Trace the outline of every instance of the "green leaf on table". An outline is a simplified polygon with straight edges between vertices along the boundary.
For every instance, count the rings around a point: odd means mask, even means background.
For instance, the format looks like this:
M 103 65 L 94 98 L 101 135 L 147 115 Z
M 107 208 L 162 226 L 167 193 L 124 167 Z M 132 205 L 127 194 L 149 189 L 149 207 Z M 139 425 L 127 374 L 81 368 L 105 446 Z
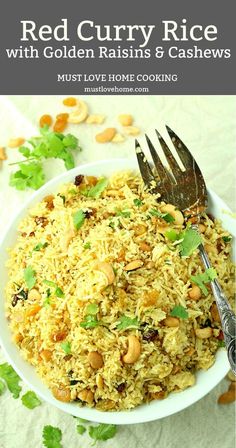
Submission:
M 22 402 L 23 405 L 29 409 L 33 409 L 38 406 L 41 405 L 41 401 L 40 400 L 35 393 L 36 392 L 31 391 L 27 391 L 21 398 Z
M 83 211 L 84 210 L 79 209 L 81 210 L 78 210 L 78 211 L 74 213 L 73 218 L 73 222 L 76 229 L 79 230 L 82 226 L 85 220 L 86 215 L 85 214 Z
M 12 367 L 12 366 L 7 363 L 4 363 L 0 365 L 0 378 L 1 378 L 5 381 L 7 386 L 9 390 L 12 394 L 14 398 L 18 398 L 22 388 L 18 383 L 22 380 L 21 379 Z
M 83 435 L 86 430 L 85 426 L 81 425 L 77 425 L 76 427 L 78 434 Z
M 62 432 L 59 428 L 51 426 L 52 425 L 48 425 L 43 427 L 43 445 L 47 448 L 62 448 L 62 444 L 60 443 L 62 438 Z
M 151 209 L 149 212 L 149 213 L 151 216 L 155 216 L 163 219 L 167 222 L 170 223 L 175 221 L 175 219 L 171 214 L 167 213 L 162 213 L 156 209 Z
M 127 316 L 124 315 L 119 318 L 119 323 L 116 328 L 119 330 L 124 330 L 128 328 L 137 328 L 139 327 L 139 323 L 137 318 L 131 318 Z
M 19 190 L 24 190 L 28 187 L 36 190 L 44 184 L 45 180 L 45 176 L 43 172 L 42 164 L 40 162 L 36 162 L 32 162 L 24 163 L 19 164 L 20 169 L 14 173 L 11 173 L 10 178 L 10 186 L 14 187 Z
M 114 437 L 117 431 L 117 429 L 116 425 L 112 424 L 105 424 L 103 423 L 96 426 L 90 426 L 89 429 L 89 433 L 90 437 L 94 439 L 95 441 L 100 440 L 105 441 L 109 439 Z
M 102 179 L 99 179 L 96 185 L 90 188 L 87 194 L 88 197 L 97 198 L 99 198 L 102 192 L 104 191 L 108 184 L 108 179 L 104 178 L 100 178 Z
M 31 268 L 33 267 L 29 266 L 28 267 L 24 269 L 24 279 L 26 284 L 28 288 L 28 289 L 32 289 L 36 282 L 36 276 L 35 278 L 36 271 Z
M 5 385 L 3 381 L 1 379 L 0 382 L 0 397 L 2 395 L 5 389 Z
M 175 317 L 177 317 L 183 319 L 187 319 L 189 317 L 188 314 L 187 309 L 180 305 L 176 305 L 172 310 L 170 314 L 170 316 Z
M 66 341 L 65 341 L 61 343 L 61 347 L 66 354 L 71 354 L 71 346 L 70 342 Z
M 190 256 L 197 248 L 202 242 L 202 239 L 199 233 L 195 230 L 191 228 L 190 228 L 180 233 L 180 238 L 183 239 L 180 243 L 179 245 L 181 257 L 183 257 Z
M 211 268 L 206 269 L 206 271 L 202 274 L 200 274 L 193 276 L 190 277 L 192 282 L 199 286 L 205 296 L 207 296 L 209 292 L 206 286 L 204 285 L 212 281 L 216 278 L 217 278 L 217 274 L 215 269 L 211 267 Z

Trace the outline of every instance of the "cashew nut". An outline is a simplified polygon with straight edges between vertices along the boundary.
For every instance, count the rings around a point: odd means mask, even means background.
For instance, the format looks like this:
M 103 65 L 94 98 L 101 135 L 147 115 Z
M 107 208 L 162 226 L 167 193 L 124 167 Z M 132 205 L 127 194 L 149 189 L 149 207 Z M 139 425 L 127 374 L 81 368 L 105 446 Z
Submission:
M 126 271 L 132 271 L 137 269 L 143 266 L 143 261 L 141 260 L 134 260 L 132 261 L 125 266 L 124 269 Z
M 145 233 L 147 229 L 146 230 L 146 226 L 142 224 L 139 224 L 134 227 L 134 232 L 135 236 L 139 236 Z
M 178 327 L 179 325 L 179 319 L 175 317 L 169 316 L 167 317 L 163 320 L 163 324 L 166 326 L 171 327 Z
M 77 124 L 83 122 L 86 118 L 88 114 L 88 108 L 87 104 L 83 101 L 81 100 L 77 100 L 77 104 L 76 109 L 69 114 L 68 122 L 73 124 Z
M 0 162 L 2 160 L 6 160 L 7 158 L 6 151 L 5 153 L 5 148 L 4 147 L 0 147 Z
M 79 391 L 78 398 L 83 401 L 91 404 L 92 403 L 94 399 L 94 395 L 92 391 L 88 389 L 85 389 L 80 392 Z
M 123 362 L 127 364 L 131 364 L 135 363 L 138 359 L 140 355 L 141 351 L 141 346 L 138 338 L 134 335 L 129 335 L 128 338 L 128 349 L 127 353 L 123 356 Z
M 40 301 L 41 299 L 41 295 L 38 291 L 38 290 L 35 289 L 31 289 L 28 293 L 28 299 L 31 300 L 36 301 Z
M 198 285 L 193 285 L 191 289 L 189 290 L 188 294 L 189 298 L 196 301 L 200 299 L 202 294 L 201 295 L 201 290 Z
M 150 245 L 144 242 L 141 242 L 140 245 L 139 244 L 141 250 L 145 252 L 150 252 L 152 250 Z
M 112 284 L 114 282 L 115 278 L 115 276 L 114 271 L 111 265 L 112 264 L 110 264 L 106 262 L 97 262 L 94 267 L 94 269 L 103 272 L 106 276 L 108 281 L 108 285 Z
M 97 114 L 93 114 L 95 115 L 89 115 L 86 120 L 86 124 L 102 124 L 104 122 L 105 118 L 105 116 L 103 115 Z
M 9 140 L 8 145 L 9 148 L 15 148 L 20 146 L 24 144 L 25 140 L 25 139 L 20 137 L 18 138 L 14 138 Z
M 125 139 L 123 135 L 119 133 L 116 133 L 113 139 L 112 140 L 113 143 L 122 143 Z
M 206 339 L 211 337 L 212 335 L 212 329 L 211 327 L 207 327 L 205 328 L 199 329 L 201 328 L 195 329 L 195 333 L 198 338 L 201 339 Z
M 184 223 L 184 219 L 183 215 L 179 210 L 175 209 L 175 207 L 171 204 L 166 204 L 161 208 L 162 212 L 167 213 L 168 213 L 173 217 L 175 221 L 174 224 L 179 225 L 179 226 L 183 224 Z
M 126 134 L 129 135 L 135 136 L 140 134 L 140 129 L 138 127 L 130 126 L 124 126 L 123 129 Z
M 75 233 L 74 229 L 70 228 L 69 227 L 65 234 L 62 238 L 60 242 L 60 245 L 63 252 L 66 252 L 71 241 L 75 235 Z
M 236 398 L 235 391 L 229 390 L 228 391 L 222 394 L 218 399 L 218 404 L 228 404 L 234 402 Z
M 129 114 L 122 114 L 118 116 L 118 120 L 122 126 L 131 126 L 133 123 L 133 117 Z
M 114 137 L 116 133 L 116 129 L 114 128 L 106 128 L 104 131 L 96 135 L 95 138 L 98 143 L 106 143 L 111 141 Z
M 62 387 L 53 387 L 52 390 L 52 392 L 55 398 L 60 401 L 65 402 L 69 402 L 71 399 L 70 389 L 66 389 Z
M 98 369 L 102 367 L 103 367 L 104 364 L 102 355 L 98 352 L 97 351 L 93 351 L 88 354 L 88 360 L 90 364 L 93 369 Z

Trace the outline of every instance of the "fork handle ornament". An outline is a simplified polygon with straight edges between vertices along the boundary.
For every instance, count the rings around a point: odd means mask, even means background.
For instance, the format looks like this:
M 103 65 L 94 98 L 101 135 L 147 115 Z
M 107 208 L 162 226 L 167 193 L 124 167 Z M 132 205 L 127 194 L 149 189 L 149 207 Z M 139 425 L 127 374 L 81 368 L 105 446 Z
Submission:
M 230 305 L 220 286 L 216 278 L 215 280 L 211 281 L 211 286 L 216 302 L 221 320 L 223 335 L 224 333 L 224 339 L 227 351 L 228 358 L 231 368 L 236 376 L 236 317 L 230 306 Z M 204 265 L 206 269 L 211 267 L 208 256 L 202 244 L 198 248 Z

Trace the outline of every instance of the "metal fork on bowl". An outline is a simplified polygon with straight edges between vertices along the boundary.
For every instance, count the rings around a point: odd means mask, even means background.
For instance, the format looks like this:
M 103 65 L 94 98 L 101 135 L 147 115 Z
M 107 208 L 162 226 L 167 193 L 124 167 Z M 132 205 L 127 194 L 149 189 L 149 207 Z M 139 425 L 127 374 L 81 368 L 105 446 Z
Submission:
M 176 134 L 167 126 L 166 127 L 169 135 L 177 153 L 183 165 L 184 169 L 183 171 L 160 134 L 156 129 L 156 133 L 164 154 L 169 166 L 168 169 L 163 163 L 147 134 L 146 139 L 158 177 L 154 173 L 140 145 L 136 139 L 135 143 L 136 153 L 140 170 L 144 183 L 152 194 L 160 193 L 162 200 L 177 207 L 185 216 L 188 215 L 194 216 L 196 223 L 191 226 L 196 231 L 198 231 L 198 224 L 201 214 L 207 209 L 207 190 L 203 176 L 195 160 L 188 149 Z M 217 278 L 210 282 L 213 294 L 215 298 L 221 321 L 229 362 L 232 370 L 236 375 L 236 317 L 233 312 L 227 299 L 223 292 Z M 203 264 L 207 270 L 211 267 L 208 256 L 202 243 L 198 247 Z

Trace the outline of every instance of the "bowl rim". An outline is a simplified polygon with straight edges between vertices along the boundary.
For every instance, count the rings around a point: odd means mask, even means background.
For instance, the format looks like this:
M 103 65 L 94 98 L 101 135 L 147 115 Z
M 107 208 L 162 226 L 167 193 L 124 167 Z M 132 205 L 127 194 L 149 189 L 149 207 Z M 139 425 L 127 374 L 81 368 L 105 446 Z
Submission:
M 84 407 L 80 407 L 71 403 L 64 403 L 57 400 L 51 394 L 47 394 L 37 388 L 18 366 L 16 361 L 9 354 L 4 341 L 4 335 L 1 334 L 1 327 L 0 330 L 0 343 L 5 357 L 25 383 L 41 397 L 45 401 L 65 412 L 86 419 L 93 422 L 112 423 L 119 425 L 140 423 L 152 421 L 166 417 L 181 411 L 190 406 L 198 401 L 213 389 L 224 377 L 228 373 L 229 367 L 226 352 L 224 349 L 217 350 L 216 359 L 217 360 L 209 370 L 201 372 L 205 377 L 206 373 L 209 377 L 208 386 L 196 384 L 177 394 L 171 394 L 164 400 L 160 403 L 168 403 L 161 412 L 156 415 L 158 401 L 140 405 L 130 410 L 109 412 L 99 411 L 93 408 Z M 41 196 L 52 187 L 52 189 L 56 189 L 61 183 L 70 181 L 80 171 L 84 172 L 88 169 L 94 168 L 99 170 L 104 167 L 110 167 L 110 173 L 122 170 L 136 170 L 137 162 L 135 158 L 115 158 L 86 163 L 69 170 L 62 173 L 50 180 L 32 194 L 22 204 L 20 208 L 16 211 L 8 224 L 4 233 L 0 241 L 0 253 L 5 240 L 11 231 L 12 227 L 17 221 L 22 219 L 22 215 L 27 214 L 29 208 L 36 200 L 41 201 Z M 210 197 L 228 212 L 232 213 L 230 209 L 220 197 L 211 189 L 207 188 Z M 45 390 L 42 380 L 36 372 L 34 367 L 24 360 L 24 362 L 30 365 L 34 371 Z M 176 396 L 180 397 L 180 400 L 172 400 Z M 120 165 L 125 165 L 121 169 Z M 173 402 L 177 401 L 177 405 Z M 129 166 L 125 167 L 126 163 Z M 47 386 L 46 389 L 50 392 Z M 193 392 L 195 388 L 195 395 Z

